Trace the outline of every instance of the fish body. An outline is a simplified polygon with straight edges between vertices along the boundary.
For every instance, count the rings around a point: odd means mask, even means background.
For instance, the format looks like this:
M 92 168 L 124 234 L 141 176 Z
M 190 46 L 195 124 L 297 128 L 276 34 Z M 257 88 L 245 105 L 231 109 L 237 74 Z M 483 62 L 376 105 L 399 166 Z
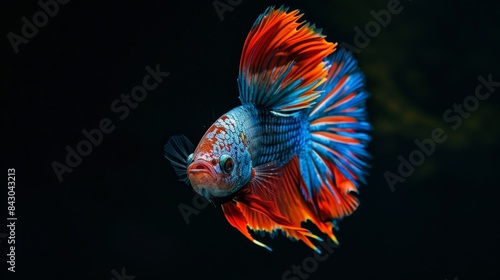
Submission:
M 352 213 L 359 205 L 356 195 L 359 186 L 365 179 L 368 155 L 366 147 L 370 139 L 368 132 L 371 128 L 366 116 L 365 102 L 368 95 L 364 88 L 364 77 L 351 54 L 343 50 L 337 50 L 336 45 L 325 40 L 325 36 L 313 25 L 298 21 L 301 17 L 296 10 L 290 12 L 286 9 L 270 7 L 257 20 L 244 43 L 238 79 L 241 105 L 221 116 L 206 132 L 195 149 L 185 136 L 173 136 L 165 146 L 166 156 L 172 163 L 180 179 L 191 185 L 196 192 L 215 203 L 220 204 L 229 223 L 254 243 L 269 249 L 267 245 L 256 240 L 249 231 L 275 233 L 282 232 L 289 238 L 302 241 L 314 250 L 320 250 L 311 240 L 323 239 L 302 226 L 303 222 L 310 221 L 325 235 L 337 242 L 332 230 L 336 225 L 336 221 Z

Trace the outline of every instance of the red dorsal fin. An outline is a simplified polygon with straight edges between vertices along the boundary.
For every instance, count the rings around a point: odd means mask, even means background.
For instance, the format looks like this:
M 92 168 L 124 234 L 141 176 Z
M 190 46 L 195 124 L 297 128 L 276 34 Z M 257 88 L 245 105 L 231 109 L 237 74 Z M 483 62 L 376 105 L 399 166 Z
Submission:
M 306 22 L 298 22 L 302 15 L 296 9 L 290 12 L 285 8 L 279 8 L 269 7 L 257 20 L 248 35 L 244 45 L 240 62 L 239 84 L 240 98 L 243 104 L 250 103 L 258 107 L 283 112 L 308 108 L 318 96 L 316 88 L 326 81 L 327 67 L 323 60 L 334 51 L 336 44 L 328 42 L 318 29 Z

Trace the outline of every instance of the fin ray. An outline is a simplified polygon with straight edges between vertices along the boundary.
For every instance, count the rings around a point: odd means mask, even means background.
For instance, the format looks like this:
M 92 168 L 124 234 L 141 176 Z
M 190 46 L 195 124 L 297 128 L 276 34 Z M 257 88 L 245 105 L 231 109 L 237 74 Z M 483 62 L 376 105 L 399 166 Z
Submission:
M 315 89 L 326 81 L 327 67 L 323 60 L 334 51 L 336 45 L 326 41 L 320 30 L 306 22 L 298 22 L 302 16 L 298 10 L 289 11 L 283 7 L 279 8 L 269 7 L 255 22 L 245 41 L 240 62 L 238 82 L 241 100 L 244 105 L 250 103 L 258 107 L 280 112 L 286 112 L 298 110 L 310 107 L 319 94 Z
M 371 128 L 367 120 L 365 108 L 365 103 L 368 96 L 364 89 L 364 78 L 351 54 L 341 48 L 326 60 L 330 66 L 328 72 L 327 81 L 319 87 L 322 92 L 315 105 L 308 113 L 310 137 L 309 143 L 299 155 L 300 171 L 306 174 L 300 188 L 304 197 L 313 207 L 321 219 L 328 220 L 340 219 L 352 213 L 357 207 L 359 203 L 355 195 L 360 182 L 365 182 L 365 176 L 368 165 L 365 161 L 370 157 L 365 149 L 370 138 L 368 132 Z
M 248 238 L 253 241 L 253 237 L 248 232 L 249 229 L 255 232 L 266 232 L 273 236 L 280 231 L 287 237 L 294 240 L 300 240 L 309 247 L 320 253 L 319 247 L 311 241 L 322 241 L 322 238 L 307 229 L 302 227 L 302 222 L 311 221 L 316 225 L 319 230 L 325 234 L 335 242 L 338 242 L 333 233 L 333 224 L 331 220 L 322 220 L 315 214 L 313 209 L 309 203 L 305 201 L 298 187 L 301 181 L 301 177 L 297 155 L 284 166 L 280 169 L 279 176 L 273 176 L 265 180 L 256 180 L 254 177 L 251 182 L 243 189 L 241 194 L 234 198 L 235 203 L 241 214 L 239 220 L 244 222 L 245 227 L 242 227 L 243 223 L 234 225 L 234 221 L 229 221 L 232 225 L 240 230 Z M 266 208 L 265 212 L 260 208 Z M 253 182 L 261 182 L 256 184 Z
M 173 167 L 175 172 L 178 177 L 180 181 L 184 182 L 189 185 L 189 181 L 187 175 L 187 166 L 188 168 L 187 158 L 194 150 L 194 146 L 188 138 L 184 135 L 175 135 L 170 137 L 164 147 L 165 154 L 165 158 L 169 160 Z

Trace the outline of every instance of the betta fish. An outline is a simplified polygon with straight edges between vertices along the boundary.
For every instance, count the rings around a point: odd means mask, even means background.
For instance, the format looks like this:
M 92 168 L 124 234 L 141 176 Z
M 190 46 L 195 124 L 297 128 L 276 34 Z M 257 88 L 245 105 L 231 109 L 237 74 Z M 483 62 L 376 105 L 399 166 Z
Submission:
M 286 8 L 269 7 L 254 23 L 244 43 L 240 61 L 237 81 L 241 105 L 225 113 L 210 126 L 196 147 L 184 136 L 172 136 L 165 146 L 165 156 L 171 163 L 180 179 L 192 187 L 194 191 L 221 208 L 228 222 L 254 243 L 271 250 L 268 246 L 254 238 L 255 233 L 268 233 L 272 236 L 280 232 L 292 240 L 300 240 L 315 251 L 320 252 L 315 243 L 323 240 L 316 231 L 338 243 L 333 231 L 337 226 L 337 221 L 353 213 L 359 205 L 357 195 L 360 184 L 365 184 L 369 156 L 367 149 L 371 127 L 367 119 L 365 105 L 368 95 L 364 87 L 364 76 L 352 55 L 343 49 L 337 49 L 337 43 L 328 42 L 320 29 L 307 22 L 299 21 L 303 15 L 297 10 L 290 11 Z M 309 221 L 317 228 L 309 230 L 303 226 Z

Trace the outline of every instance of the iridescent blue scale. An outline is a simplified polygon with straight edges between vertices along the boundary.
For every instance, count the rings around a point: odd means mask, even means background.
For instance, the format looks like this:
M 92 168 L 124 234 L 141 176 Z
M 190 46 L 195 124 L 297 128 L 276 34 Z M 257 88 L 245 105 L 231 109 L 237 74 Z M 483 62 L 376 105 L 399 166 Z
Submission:
M 307 139 L 307 126 L 306 119 L 302 113 L 285 114 L 264 110 L 259 110 L 258 115 L 258 120 L 264 128 L 263 134 L 268 137 L 263 137 L 264 140 L 261 144 L 255 164 L 257 166 L 269 162 L 275 162 L 280 166 L 289 161 L 291 157 L 297 154 L 304 146 Z
M 252 164 L 254 167 L 271 162 L 279 166 L 289 161 L 292 156 L 296 155 L 305 144 L 308 139 L 307 126 L 307 120 L 303 113 L 284 114 L 256 108 L 252 104 L 247 104 L 236 108 L 228 112 L 226 115 L 229 119 L 233 119 L 240 126 L 240 130 L 234 133 L 243 133 L 249 146 L 249 151 L 252 156 Z M 233 133 L 228 125 L 226 133 Z

